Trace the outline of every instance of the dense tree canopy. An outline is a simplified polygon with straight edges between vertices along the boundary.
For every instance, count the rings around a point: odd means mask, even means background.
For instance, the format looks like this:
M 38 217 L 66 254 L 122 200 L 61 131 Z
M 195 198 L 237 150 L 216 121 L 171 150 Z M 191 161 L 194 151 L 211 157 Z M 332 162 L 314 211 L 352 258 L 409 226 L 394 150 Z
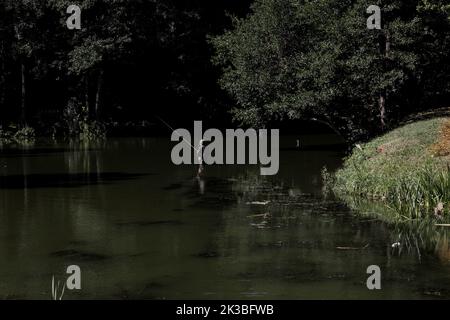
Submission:
M 264 126 L 283 119 L 314 119 L 327 123 L 350 139 L 370 136 L 394 125 L 409 113 L 446 106 L 450 96 L 450 5 L 444 0 L 276 0 L 254 0 L 249 13 L 249 0 L 195 0 L 183 2 L 172 0 L 81 0 L 76 2 L 82 9 L 81 30 L 69 30 L 66 26 L 68 0 L 5 0 L 0 3 L 0 125 L 6 126 L 12 121 L 48 129 L 48 123 L 59 123 L 60 127 L 79 127 L 77 122 L 145 120 L 159 114 L 175 125 L 187 120 L 200 119 L 228 125 L 230 109 L 235 119 L 247 125 Z M 368 5 L 378 4 L 382 10 L 382 30 L 367 30 Z
M 231 26 L 226 12 L 240 15 L 248 10 L 248 1 L 228 0 L 211 1 L 201 0 L 182 2 L 171 0 L 89 0 L 72 1 L 65 0 L 2 0 L 0 6 L 0 125 L 6 126 L 13 121 L 34 126 L 49 127 L 49 123 L 59 122 L 62 118 L 109 121 L 117 121 L 154 119 L 153 114 L 175 118 L 171 123 L 186 119 L 194 119 L 200 115 L 206 118 L 213 118 L 221 92 L 217 84 L 217 70 L 210 61 L 212 49 L 207 42 L 207 35 L 222 33 L 225 26 Z M 68 30 L 66 20 L 71 15 L 66 12 L 68 6 L 75 3 L 81 8 L 81 30 Z
M 252 7 L 252 11 L 246 18 L 234 20 L 234 28 L 213 40 L 216 51 L 214 62 L 223 67 L 223 75 L 220 81 L 222 86 L 235 100 L 233 111 L 236 119 L 248 124 L 263 125 L 274 119 L 317 119 L 326 122 L 351 139 L 359 138 L 376 133 L 395 123 L 405 115 L 419 110 L 442 106 L 448 101 L 450 90 L 450 65 L 448 55 L 450 48 L 450 32 L 449 7 L 445 1 L 422 0 L 408 1 L 388 0 L 384 1 L 350 0 L 257 0 Z M 370 14 L 365 12 L 372 3 L 381 7 L 382 30 L 367 30 L 366 21 Z

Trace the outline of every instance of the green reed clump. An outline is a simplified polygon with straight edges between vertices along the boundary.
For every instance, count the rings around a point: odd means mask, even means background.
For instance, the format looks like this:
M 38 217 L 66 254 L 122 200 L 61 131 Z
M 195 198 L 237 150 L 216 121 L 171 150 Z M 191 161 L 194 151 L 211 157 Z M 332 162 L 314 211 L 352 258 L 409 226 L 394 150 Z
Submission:
M 450 204 L 450 171 L 449 167 L 442 169 L 434 167 L 427 167 L 422 169 L 410 176 L 400 178 L 397 184 L 389 190 L 385 199 L 386 203 L 397 211 L 403 218 L 410 219 L 416 219 L 430 217 L 441 219 L 449 216 L 450 212 L 449 208 Z

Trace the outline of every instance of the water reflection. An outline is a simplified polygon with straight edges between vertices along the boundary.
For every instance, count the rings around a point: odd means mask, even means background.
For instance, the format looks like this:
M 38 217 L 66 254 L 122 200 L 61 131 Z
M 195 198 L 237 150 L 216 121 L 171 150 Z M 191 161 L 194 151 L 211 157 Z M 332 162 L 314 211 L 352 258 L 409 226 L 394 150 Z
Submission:
M 388 222 L 390 226 L 390 237 L 392 244 L 392 252 L 399 255 L 404 254 L 414 255 L 419 261 L 423 253 L 433 253 L 441 259 L 443 263 L 448 263 L 450 259 L 448 242 L 449 229 L 447 227 L 436 225 L 438 221 L 432 217 L 428 219 L 399 222 L 395 218 L 396 213 L 386 205 L 380 202 L 375 202 L 353 197 L 342 197 L 346 204 L 361 215 Z
M 203 195 L 205 192 L 205 179 L 197 175 L 196 180 L 197 178 L 199 190 L 199 194 Z
M 237 299 L 242 298 L 390 298 L 449 297 L 448 270 L 448 238 L 439 231 L 406 229 L 402 226 L 390 227 L 372 216 L 356 214 L 343 202 L 330 195 L 324 197 L 321 190 L 320 171 L 325 164 L 332 171 L 340 164 L 341 155 L 336 151 L 313 148 L 309 151 L 282 150 L 280 174 L 275 177 L 260 176 L 258 166 L 209 166 L 204 177 L 196 178 L 197 167 L 193 166 L 173 166 L 170 160 L 170 143 L 165 139 L 116 139 L 96 143 L 71 142 L 67 143 L 41 142 L 24 155 L 16 150 L 1 152 L 0 161 L 7 164 L 0 178 L 0 297 L 7 298 L 23 297 L 49 299 L 51 276 L 70 264 L 79 264 L 84 278 L 81 292 L 66 292 L 65 298 L 146 298 L 150 299 L 193 298 Z M 383 273 L 383 291 L 368 291 L 365 285 L 367 265 L 379 264 Z M 399 242 L 401 246 L 392 248 L 393 242 Z

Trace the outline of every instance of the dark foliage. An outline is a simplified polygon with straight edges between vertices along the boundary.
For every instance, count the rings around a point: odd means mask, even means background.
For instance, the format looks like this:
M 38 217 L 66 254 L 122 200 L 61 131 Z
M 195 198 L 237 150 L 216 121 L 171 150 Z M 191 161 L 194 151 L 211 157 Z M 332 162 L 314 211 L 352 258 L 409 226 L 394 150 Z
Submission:
M 161 0 L 84 0 L 76 2 L 65 0 L 5 0 L 0 2 L 0 121 L 5 129 L 12 123 L 46 129 L 40 133 L 53 134 L 66 129 L 69 134 L 80 134 L 86 127 L 99 122 L 127 122 L 148 124 L 155 120 L 154 115 L 159 115 L 175 125 L 179 122 L 198 118 L 228 122 L 227 113 L 220 105 L 225 98 L 217 84 L 218 71 L 210 61 L 212 49 L 207 42 L 207 36 L 221 33 L 230 23 L 227 13 L 243 15 L 249 7 L 248 1 L 226 0 L 213 1 L 199 0 L 189 1 Z M 66 27 L 67 7 L 75 2 L 81 8 L 81 30 L 70 30 Z

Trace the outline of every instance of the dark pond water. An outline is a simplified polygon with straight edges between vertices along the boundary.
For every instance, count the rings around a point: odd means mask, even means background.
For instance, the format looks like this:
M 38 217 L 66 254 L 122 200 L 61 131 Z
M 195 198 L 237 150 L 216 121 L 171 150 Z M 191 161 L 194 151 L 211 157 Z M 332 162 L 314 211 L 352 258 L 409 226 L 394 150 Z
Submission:
M 261 177 L 257 166 L 214 166 L 206 168 L 206 176 L 201 181 L 195 178 L 195 166 L 173 166 L 170 160 L 171 142 L 164 138 L 145 139 L 139 138 L 114 139 L 99 143 L 59 143 L 40 141 L 27 148 L 2 148 L 0 155 L 0 298 L 24 298 L 51 299 L 51 276 L 64 280 L 66 267 L 74 264 L 80 266 L 82 275 L 82 290 L 66 291 L 63 299 L 186 299 L 302 299 L 367 298 L 371 299 L 450 298 L 450 255 L 446 236 L 441 237 L 431 250 L 422 249 L 420 245 L 393 248 L 391 244 L 401 237 L 400 232 L 369 216 L 360 215 L 352 211 L 342 202 L 322 193 L 321 170 L 325 164 L 332 172 L 341 164 L 342 155 L 333 145 L 333 136 L 304 136 L 300 150 L 295 149 L 295 137 L 283 137 L 279 174 L 274 177 Z M 379 264 L 382 274 L 382 290 L 369 291 L 366 286 L 366 267 Z

